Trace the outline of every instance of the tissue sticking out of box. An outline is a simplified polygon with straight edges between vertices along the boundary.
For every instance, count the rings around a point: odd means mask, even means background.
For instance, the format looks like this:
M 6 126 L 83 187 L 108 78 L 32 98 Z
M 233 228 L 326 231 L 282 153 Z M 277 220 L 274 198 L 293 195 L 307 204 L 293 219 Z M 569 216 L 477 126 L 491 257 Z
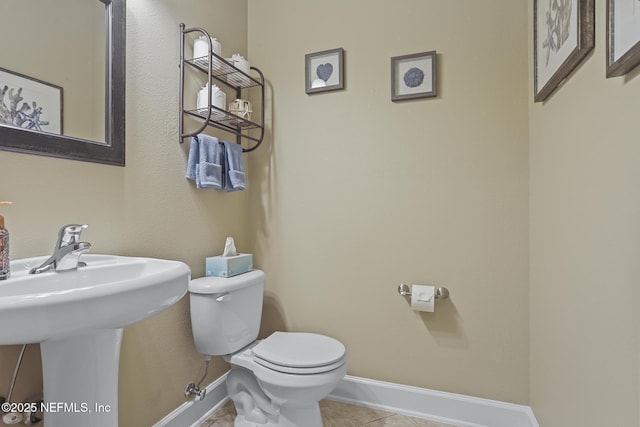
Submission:
M 234 240 L 232 237 L 228 237 L 226 241 L 224 250 L 221 256 L 207 257 L 205 266 L 206 276 L 230 277 L 250 271 L 252 267 L 252 254 L 237 253 Z
M 226 240 L 224 250 L 222 256 L 225 257 L 235 256 L 238 255 L 236 249 L 235 243 L 233 237 L 227 237 Z

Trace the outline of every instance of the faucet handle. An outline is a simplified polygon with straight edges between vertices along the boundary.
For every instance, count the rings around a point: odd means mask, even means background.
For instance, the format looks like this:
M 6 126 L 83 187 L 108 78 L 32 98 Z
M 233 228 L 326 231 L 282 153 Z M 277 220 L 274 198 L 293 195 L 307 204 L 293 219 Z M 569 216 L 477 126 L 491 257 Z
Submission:
M 58 248 L 72 244 L 77 243 L 83 230 L 89 227 L 87 224 L 69 224 L 60 228 L 58 235 L 58 242 L 55 246 Z

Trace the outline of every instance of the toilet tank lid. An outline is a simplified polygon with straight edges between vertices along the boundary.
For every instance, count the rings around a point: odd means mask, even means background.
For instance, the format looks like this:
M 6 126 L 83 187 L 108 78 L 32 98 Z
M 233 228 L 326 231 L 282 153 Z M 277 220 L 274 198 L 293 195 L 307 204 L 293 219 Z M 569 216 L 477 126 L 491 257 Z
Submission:
M 188 287 L 189 292 L 200 294 L 214 294 L 233 291 L 247 287 L 257 285 L 263 282 L 265 275 L 263 271 L 255 269 L 245 273 L 226 278 L 224 277 L 208 276 L 190 280 Z

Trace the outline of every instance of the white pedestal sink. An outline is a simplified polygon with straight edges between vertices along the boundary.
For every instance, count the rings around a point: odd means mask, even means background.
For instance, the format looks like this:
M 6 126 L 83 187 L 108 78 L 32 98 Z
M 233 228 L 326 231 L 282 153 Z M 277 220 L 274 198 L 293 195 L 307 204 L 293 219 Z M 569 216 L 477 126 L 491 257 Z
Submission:
M 174 304 L 186 293 L 190 275 L 188 266 L 178 261 L 105 255 L 83 255 L 82 259 L 88 266 L 71 271 L 29 274 L 29 270 L 40 265 L 47 257 L 30 258 L 11 262 L 11 278 L 0 282 L 0 324 L 12 326 L 0 329 L 0 345 L 41 343 L 44 393 L 44 427 L 116 427 L 118 423 L 118 371 L 122 328 L 152 316 Z

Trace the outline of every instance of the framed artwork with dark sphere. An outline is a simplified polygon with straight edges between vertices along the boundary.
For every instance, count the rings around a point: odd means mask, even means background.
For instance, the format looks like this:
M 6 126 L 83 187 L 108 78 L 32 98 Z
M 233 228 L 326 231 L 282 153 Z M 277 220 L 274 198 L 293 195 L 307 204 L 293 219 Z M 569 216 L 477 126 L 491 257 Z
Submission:
M 420 98 L 435 97 L 437 96 L 436 64 L 437 60 L 436 50 L 414 54 L 392 57 L 391 60 L 391 100 L 395 102 L 404 100 Z

